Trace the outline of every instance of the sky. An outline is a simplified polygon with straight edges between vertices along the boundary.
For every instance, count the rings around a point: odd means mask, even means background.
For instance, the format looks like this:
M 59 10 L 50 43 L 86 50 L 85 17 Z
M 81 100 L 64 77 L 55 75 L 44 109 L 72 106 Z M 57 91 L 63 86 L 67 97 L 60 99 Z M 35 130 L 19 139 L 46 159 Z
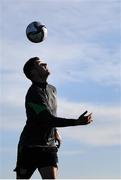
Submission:
M 121 121 L 121 65 L 121 48 L 120 44 L 121 38 L 121 0 L 28 0 L 1 0 L 0 7 L 0 82 L 1 86 L 0 91 L 0 179 L 15 179 L 15 173 L 12 171 L 15 167 L 17 146 L 20 134 L 26 122 L 26 117 L 24 105 L 24 99 L 31 82 L 25 78 L 22 69 L 25 62 L 30 58 L 36 56 L 40 57 L 43 61 L 47 62 L 51 73 L 48 82 L 56 86 L 57 90 L 58 112 L 59 117 L 73 118 L 77 119 L 83 111 L 93 112 L 93 123 L 87 126 L 59 128 L 59 131 L 62 137 L 62 144 L 58 154 L 59 156 L 59 166 L 58 179 L 121 179 Z M 47 39 L 41 43 L 34 44 L 28 40 L 25 33 L 27 25 L 33 21 L 39 21 L 46 25 L 48 32 Z M 35 172 L 31 179 L 40 178 L 38 172 Z

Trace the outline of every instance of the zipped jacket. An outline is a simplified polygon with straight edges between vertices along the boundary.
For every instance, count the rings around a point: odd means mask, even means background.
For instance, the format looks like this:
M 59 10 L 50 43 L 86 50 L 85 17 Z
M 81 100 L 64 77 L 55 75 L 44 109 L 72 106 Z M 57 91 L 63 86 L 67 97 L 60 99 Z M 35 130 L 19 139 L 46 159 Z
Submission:
M 75 125 L 75 119 L 70 119 L 60 118 L 56 116 L 57 107 L 56 96 L 56 88 L 53 86 L 47 83 L 37 83 L 33 82 L 26 95 L 25 102 L 26 113 L 27 119 L 26 124 L 21 134 L 19 144 L 29 146 L 37 146 L 50 147 L 55 146 L 55 133 L 56 127 L 62 127 L 71 126 Z

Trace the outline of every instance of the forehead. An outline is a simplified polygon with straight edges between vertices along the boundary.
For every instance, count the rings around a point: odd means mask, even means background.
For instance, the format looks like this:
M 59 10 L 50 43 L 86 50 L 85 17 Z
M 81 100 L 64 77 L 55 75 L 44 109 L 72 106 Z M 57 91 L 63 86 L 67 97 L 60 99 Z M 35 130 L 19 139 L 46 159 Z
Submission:
M 36 60 L 35 63 L 35 64 L 39 64 L 43 63 L 43 61 L 39 59 L 40 60 Z

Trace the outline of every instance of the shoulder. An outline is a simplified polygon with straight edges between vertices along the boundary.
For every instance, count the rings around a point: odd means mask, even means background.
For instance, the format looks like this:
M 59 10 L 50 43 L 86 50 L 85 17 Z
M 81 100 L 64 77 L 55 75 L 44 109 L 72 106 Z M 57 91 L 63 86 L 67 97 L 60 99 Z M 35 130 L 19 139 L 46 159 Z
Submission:
M 43 92 L 42 91 L 40 87 L 39 89 L 39 87 L 35 85 L 31 85 L 30 88 L 29 88 L 27 93 L 26 96 L 29 97 L 35 98 L 43 96 Z
M 51 89 L 55 94 L 57 92 L 56 87 L 50 84 L 48 84 L 49 89 Z
M 28 90 L 29 93 L 35 93 L 41 90 L 40 89 L 38 86 L 37 86 L 33 84 L 32 84 Z

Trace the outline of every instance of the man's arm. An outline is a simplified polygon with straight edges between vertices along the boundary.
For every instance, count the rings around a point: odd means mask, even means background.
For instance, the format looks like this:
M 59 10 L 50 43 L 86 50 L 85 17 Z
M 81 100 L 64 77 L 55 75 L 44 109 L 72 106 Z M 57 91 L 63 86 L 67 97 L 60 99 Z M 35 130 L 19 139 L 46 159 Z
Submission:
M 45 100 L 44 95 L 41 95 L 43 94 L 37 91 L 39 90 L 35 89 L 34 88 L 33 95 L 34 99 L 33 99 L 27 103 L 27 107 L 32 109 L 30 110 L 32 111 L 34 116 L 37 121 L 38 125 L 50 127 L 64 127 L 71 126 L 84 125 L 88 124 L 92 121 L 92 117 L 90 113 L 88 116 L 85 116 L 85 113 L 82 115 L 77 119 L 69 119 L 65 118 L 57 117 L 51 114 L 49 110 Z
M 38 122 L 42 125 L 50 127 L 62 127 L 73 126 L 82 125 L 86 125 L 92 122 L 92 113 L 86 116 L 84 114 L 82 117 L 82 115 L 77 119 L 68 119 L 66 118 L 56 117 L 51 114 L 47 110 L 43 110 L 42 112 L 37 115 Z

